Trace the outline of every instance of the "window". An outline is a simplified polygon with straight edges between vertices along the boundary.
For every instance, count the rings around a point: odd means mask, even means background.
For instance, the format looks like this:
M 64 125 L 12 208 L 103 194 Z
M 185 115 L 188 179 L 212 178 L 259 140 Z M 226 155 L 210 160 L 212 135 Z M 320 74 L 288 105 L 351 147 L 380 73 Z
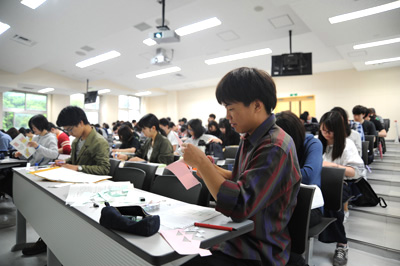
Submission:
M 119 103 L 118 120 L 124 121 L 128 121 L 137 120 L 141 117 L 140 108 L 140 98 L 138 97 L 132 96 L 120 95 L 119 98 Z
M 75 106 L 77 106 L 81 108 L 85 111 L 87 117 L 90 124 L 95 124 L 99 123 L 99 107 L 100 99 L 98 95 L 95 103 L 88 104 L 84 104 L 84 94 L 78 93 L 80 94 L 74 94 L 70 96 L 70 105 Z
M 47 117 L 47 95 L 27 93 L 21 92 L 14 92 L 10 91 L 3 93 L 3 129 L 7 130 L 12 127 L 19 129 L 21 127 L 29 128 L 28 123 L 31 117 L 37 114 L 42 114 Z

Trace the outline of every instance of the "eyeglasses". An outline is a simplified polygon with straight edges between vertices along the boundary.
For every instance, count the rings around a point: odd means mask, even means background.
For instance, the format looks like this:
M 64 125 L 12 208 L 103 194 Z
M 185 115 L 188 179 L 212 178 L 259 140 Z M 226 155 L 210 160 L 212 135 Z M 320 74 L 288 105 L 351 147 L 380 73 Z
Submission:
M 63 128 L 65 132 L 66 131 L 68 133 L 69 133 L 76 127 L 74 126 L 67 128 L 65 127 Z

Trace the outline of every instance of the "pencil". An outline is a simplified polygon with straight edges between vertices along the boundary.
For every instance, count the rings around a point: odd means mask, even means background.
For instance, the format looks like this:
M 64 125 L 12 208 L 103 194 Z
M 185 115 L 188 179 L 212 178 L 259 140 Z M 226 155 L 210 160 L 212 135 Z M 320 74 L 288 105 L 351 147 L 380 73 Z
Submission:
M 229 227 L 221 226 L 209 224 L 199 223 L 195 222 L 197 223 L 194 223 L 194 226 L 208 228 L 215 229 L 219 230 L 232 231 L 235 229 L 231 227 Z

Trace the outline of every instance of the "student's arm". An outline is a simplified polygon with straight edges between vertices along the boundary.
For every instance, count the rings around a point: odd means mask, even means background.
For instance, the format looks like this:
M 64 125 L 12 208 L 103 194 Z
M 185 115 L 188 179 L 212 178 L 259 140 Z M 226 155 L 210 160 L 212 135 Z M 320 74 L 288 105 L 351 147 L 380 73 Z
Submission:
M 55 138 L 48 138 L 46 143 L 42 145 L 39 144 L 35 141 L 28 142 L 28 146 L 33 147 L 36 149 L 36 152 L 46 158 L 52 159 L 56 159 L 58 156 L 57 140 L 55 136 L 53 137 Z M 53 133 L 49 133 L 47 134 L 51 134 Z
M 99 175 L 108 175 L 110 171 L 109 149 L 108 143 L 104 139 L 100 139 L 103 141 L 98 141 L 94 143 L 93 151 L 95 151 L 90 155 L 93 156 L 93 161 L 96 163 L 93 165 L 81 165 L 84 173 Z
M 170 142 L 168 139 L 164 138 L 160 144 L 160 147 L 159 154 L 157 158 L 157 163 L 167 164 L 167 165 L 172 163 L 174 159 L 174 155 L 171 143 Z
M 114 149 L 111 151 L 116 152 L 124 152 L 131 153 L 135 153 L 136 149 L 137 148 L 131 147 L 133 148 L 119 149 Z
M 323 161 L 323 166 L 325 167 L 329 167 L 344 168 L 345 170 L 345 176 L 348 177 L 355 177 L 355 173 L 356 173 L 355 169 L 353 167 L 341 165 L 336 163 L 325 161 Z
M 320 175 L 323 161 L 321 156 L 323 149 L 322 143 L 317 139 L 314 138 L 306 148 L 303 156 L 305 157 L 304 164 L 301 169 L 302 181 L 303 184 L 312 185 L 312 184 L 319 185 L 321 184 L 320 179 L 321 179 Z

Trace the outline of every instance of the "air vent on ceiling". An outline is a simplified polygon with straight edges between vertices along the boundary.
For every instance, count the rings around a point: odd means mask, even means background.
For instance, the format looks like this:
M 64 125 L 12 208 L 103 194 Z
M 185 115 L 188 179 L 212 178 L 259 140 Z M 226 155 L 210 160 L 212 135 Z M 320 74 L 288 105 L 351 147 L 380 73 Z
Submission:
M 32 88 L 24 86 L 23 88 L 22 86 L 22 89 L 27 90 L 35 90 Z
M 37 42 L 29 39 L 20 35 L 16 34 L 11 38 L 14 42 L 15 41 L 19 43 L 30 47 L 34 46 Z
M 144 22 L 140 23 L 134 26 L 134 27 L 140 31 L 144 31 L 151 28 L 152 27 L 148 24 Z
M 270 23 L 272 24 L 275 29 L 283 28 L 285 27 L 294 25 L 294 24 L 292 20 L 289 15 L 284 15 L 280 16 L 269 19 Z
M 216 35 L 224 41 L 231 41 L 236 40 L 240 38 L 238 34 L 237 34 L 233 31 L 232 30 L 228 30 L 228 31 L 221 32 Z
M 86 46 L 81 47 L 81 49 L 87 52 L 89 52 L 95 49 L 91 47 L 86 45 Z

